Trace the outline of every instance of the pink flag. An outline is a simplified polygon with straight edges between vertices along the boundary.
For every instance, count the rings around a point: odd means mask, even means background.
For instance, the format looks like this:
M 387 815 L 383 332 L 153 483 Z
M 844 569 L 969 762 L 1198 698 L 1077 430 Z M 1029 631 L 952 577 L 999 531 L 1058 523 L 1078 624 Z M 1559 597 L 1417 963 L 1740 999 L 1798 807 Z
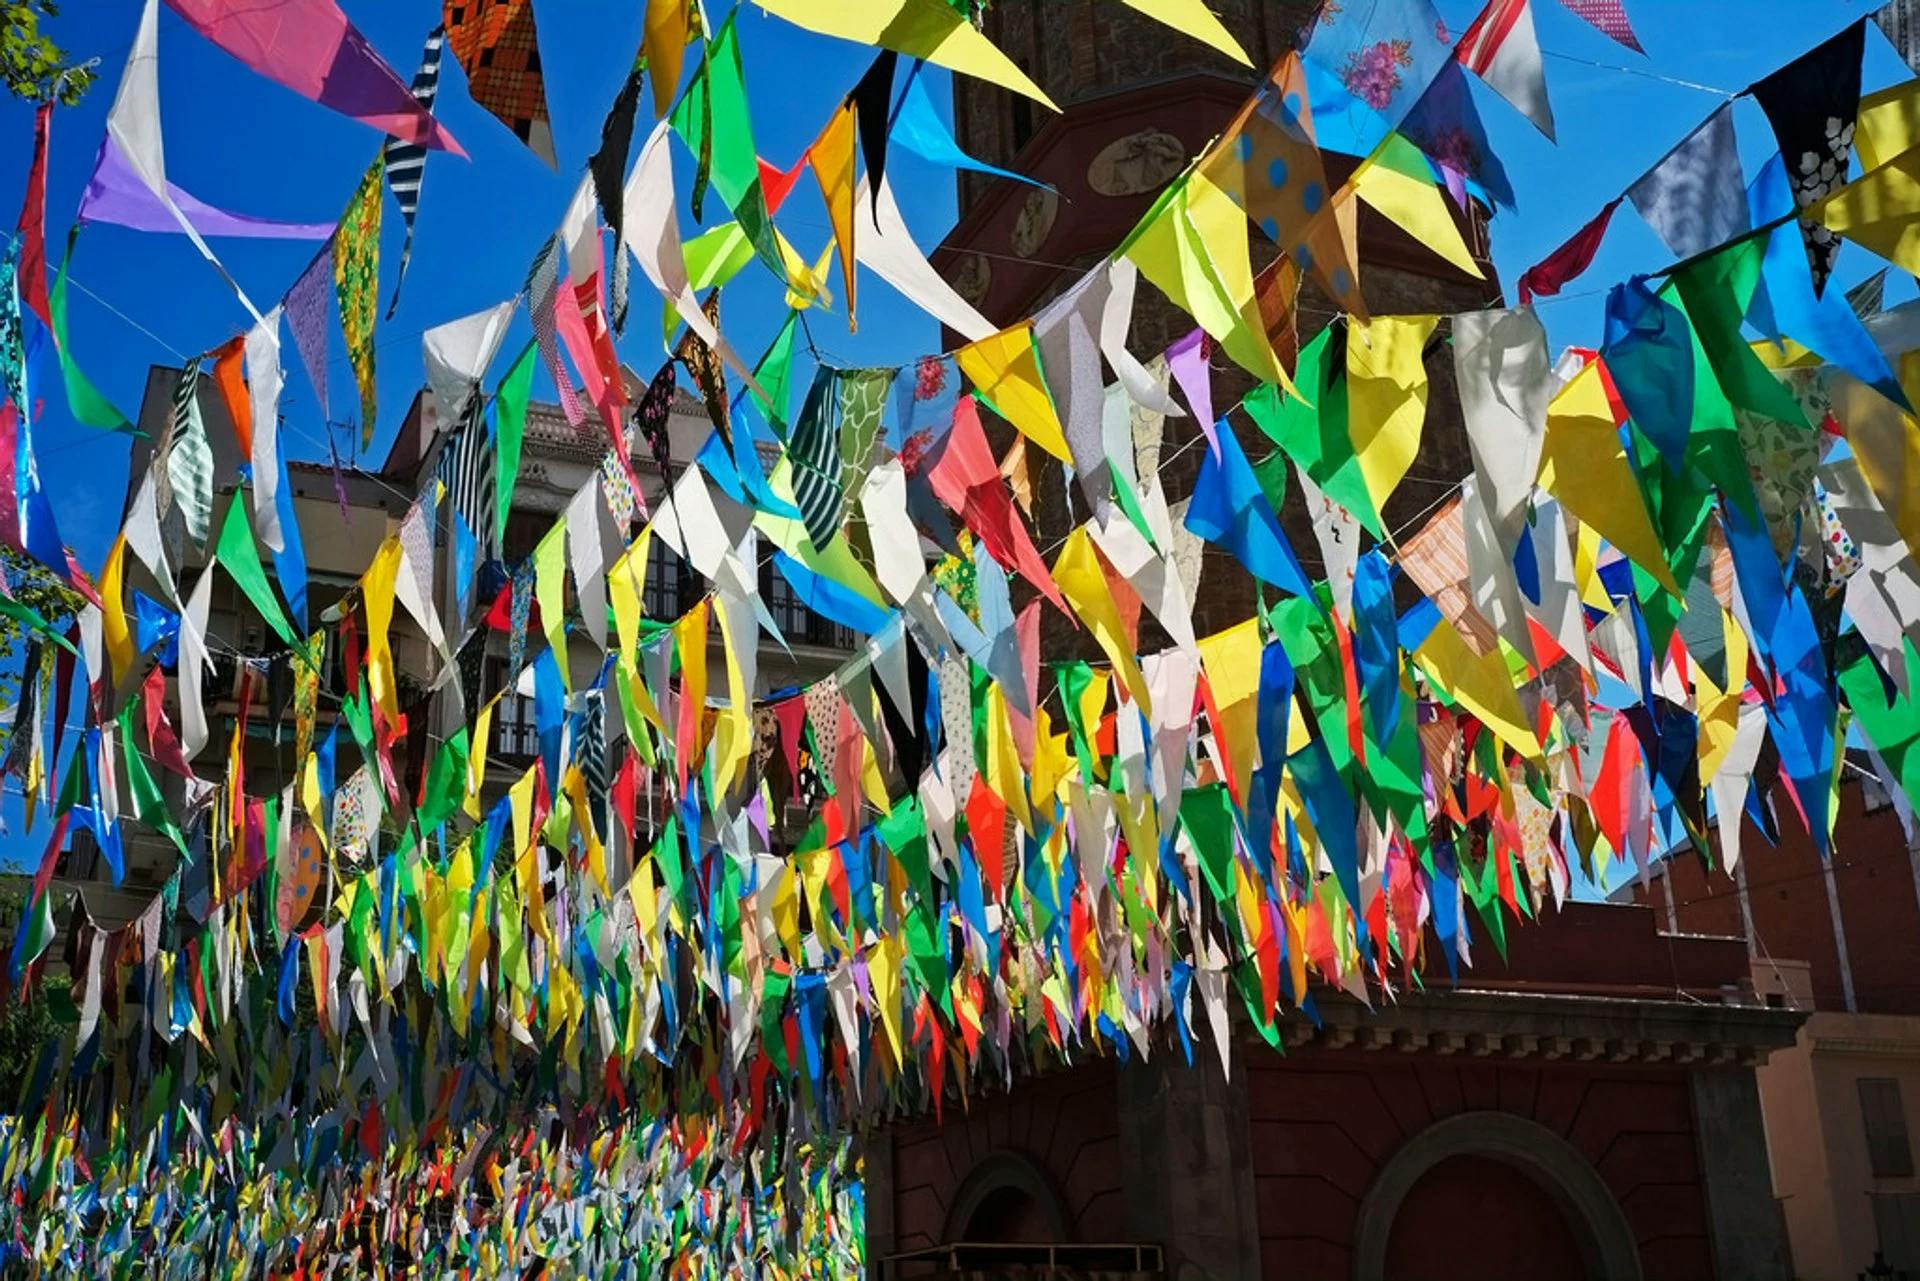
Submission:
M 1615 41 L 1632 50 L 1644 53 L 1629 23 L 1622 0 L 1561 0 L 1565 7 Z
M 466 155 L 450 133 L 412 95 L 405 81 L 384 61 L 332 0 L 277 0 L 272 4 L 234 4 L 226 0 L 168 0 L 169 5 L 198 33 L 261 74 L 310 99 L 406 142 Z

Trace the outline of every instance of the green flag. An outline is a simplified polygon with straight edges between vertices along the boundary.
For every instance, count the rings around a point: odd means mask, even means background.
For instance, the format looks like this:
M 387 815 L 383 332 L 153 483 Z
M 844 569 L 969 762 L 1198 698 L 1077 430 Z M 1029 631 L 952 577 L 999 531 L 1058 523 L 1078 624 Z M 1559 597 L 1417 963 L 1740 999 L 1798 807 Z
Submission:
M 531 340 L 509 370 L 498 387 L 495 400 L 496 418 L 495 458 L 496 478 L 496 534 L 504 539 L 510 509 L 521 458 L 536 346 Z
M 77 421 L 92 427 L 116 431 L 133 432 L 132 424 L 94 386 L 72 359 L 67 320 L 67 294 L 70 263 L 78 230 L 77 225 L 69 234 L 67 245 L 50 297 L 51 319 L 55 344 L 70 412 Z
M 149 827 L 169 837 L 180 853 L 183 861 L 192 862 L 192 857 L 184 838 L 147 766 L 144 754 L 137 747 L 133 730 L 134 702 L 129 702 L 120 714 L 119 721 L 124 759 L 137 820 Z
M 246 510 L 249 505 L 241 501 L 237 490 L 226 513 L 216 548 L 216 559 L 275 633 L 297 652 L 305 654 L 305 647 L 294 631 L 269 583 L 255 543 Z
M 709 44 L 701 66 L 671 117 L 673 127 L 697 159 L 698 169 L 691 200 L 697 220 L 705 189 L 709 183 L 727 204 L 759 255 L 783 281 L 788 271 L 776 240 L 759 177 L 759 162 L 752 131 L 733 16 L 731 12 Z
M 1383 530 L 1354 452 L 1349 432 L 1345 345 L 1331 325 L 1313 338 L 1299 354 L 1294 381 L 1304 399 L 1288 398 L 1273 384 L 1263 384 L 1243 400 L 1242 407 L 1255 424 L 1331 498 L 1347 509 L 1377 538 Z
M 800 312 L 791 310 L 784 325 L 754 369 L 755 380 L 768 397 L 760 402 L 763 410 L 783 439 L 789 419 L 791 369 Z

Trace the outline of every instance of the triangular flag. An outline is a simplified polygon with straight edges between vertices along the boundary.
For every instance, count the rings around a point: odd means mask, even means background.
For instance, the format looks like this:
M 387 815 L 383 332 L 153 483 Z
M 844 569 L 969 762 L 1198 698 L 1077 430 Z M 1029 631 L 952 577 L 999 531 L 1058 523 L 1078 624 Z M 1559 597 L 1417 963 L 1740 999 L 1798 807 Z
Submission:
M 1535 31 L 1530 0 L 1491 0 L 1461 39 L 1455 57 L 1530 120 L 1550 140 L 1555 137 L 1553 117 L 1547 95 L 1541 52 Z
M 1024 95 L 1057 110 L 1051 99 L 1014 63 L 973 26 L 967 13 L 944 0 L 754 0 L 761 8 L 807 30 L 871 46 L 887 48 L 977 78 Z
M 442 13 L 449 47 L 467 75 L 469 92 L 474 101 L 500 120 L 548 166 L 557 167 L 532 0 L 445 0 Z
M 1029 439 L 1064 462 L 1072 461 L 1063 430 L 1041 370 L 1030 321 L 962 348 L 956 354 L 957 363 L 984 400 Z

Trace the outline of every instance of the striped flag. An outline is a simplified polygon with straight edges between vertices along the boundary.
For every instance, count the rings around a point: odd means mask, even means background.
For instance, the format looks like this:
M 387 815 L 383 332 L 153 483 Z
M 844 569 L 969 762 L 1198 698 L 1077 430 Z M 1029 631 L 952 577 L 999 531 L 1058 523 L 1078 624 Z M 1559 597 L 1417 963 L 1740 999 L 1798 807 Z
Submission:
M 1618 43 L 1637 52 L 1645 53 L 1629 23 L 1622 0 L 1560 0 L 1566 8 Z
M 169 494 L 182 513 L 187 533 L 196 547 L 205 545 L 210 528 L 214 462 L 198 403 L 200 363 L 197 357 L 184 368 L 176 385 L 163 472 Z
M 402 213 L 406 231 L 395 289 L 387 313 L 388 320 L 394 316 L 410 259 L 427 149 L 421 144 L 390 136 L 384 146 L 388 184 Z M 411 94 L 427 114 L 432 115 L 439 85 L 441 59 L 445 41 L 445 26 L 436 26 L 426 39 L 421 64 L 411 84 Z
M 468 398 L 458 427 L 442 447 L 436 469 L 437 478 L 446 486 L 453 511 L 461 517 L 478 540 L 481 560 L 495 558 L 499 532 L 495 528 L 495 475 L 492 446 L 480 396 L 476 394 Z
M 1550 140 L 1554 138 L 1554 124 L 1546 90 L 1541 53 L 1536 34 L 1530 0 L 1491 0 L 1458 43 L 1456 59 L 1521 112 Z
M 802 514 L 804 527 L 816 548 L 825 548 L 839 529 L 845 511 L 838 446 L 838 394 L 838 372 L 823 366 L 818 370 L 801 415 L 788 442 L 787 453 L 792 469 L 792 482 L 796 503 Z

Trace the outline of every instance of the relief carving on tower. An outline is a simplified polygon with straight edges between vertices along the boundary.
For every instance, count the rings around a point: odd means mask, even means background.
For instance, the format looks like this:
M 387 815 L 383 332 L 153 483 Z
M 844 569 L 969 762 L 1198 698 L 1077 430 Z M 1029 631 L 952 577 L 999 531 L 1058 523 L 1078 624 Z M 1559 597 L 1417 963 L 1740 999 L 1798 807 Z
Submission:
M 1147 128 L 1118 139 L 1101 150 L 1090 163 L 1087 174 L 1088 183 L 1097 194 L 1112 197 L 1126 197 L 1156 191 L 1180 173 L 1187 161 L 1186 147 L 1177 137 L 1156 128 Z
M 1010 234 L 1010 243 L 1015 254 L 1022 258 L 1032 258 L 1039 252 L 1053 228 L 1058 214 L 1059 197 L 1057 192 L 1049 188 L 1036 188 L 1028 194 Z

